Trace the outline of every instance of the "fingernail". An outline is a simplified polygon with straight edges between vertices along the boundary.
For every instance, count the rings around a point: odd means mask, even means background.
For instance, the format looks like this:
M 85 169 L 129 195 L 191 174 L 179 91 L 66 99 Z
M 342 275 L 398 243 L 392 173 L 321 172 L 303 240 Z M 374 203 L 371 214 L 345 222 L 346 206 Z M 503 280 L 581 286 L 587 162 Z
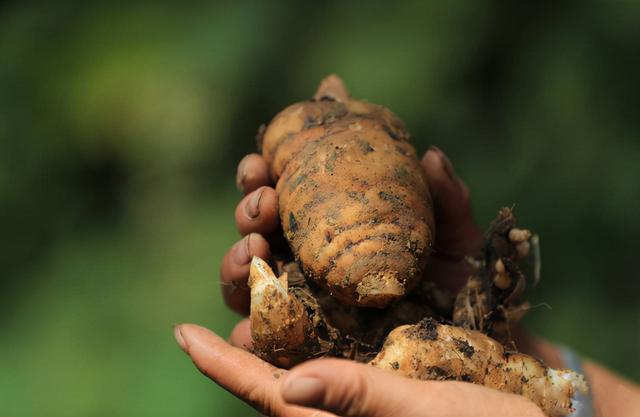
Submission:
M 259 209 L 259 205 L 261 197 L 264 191 L 264 186 L 254 192 L 250 198 L 245 205 L 245 215 L 250 219 L 256 218 L 260 214 Z
M 435 152 L 438 156 L 442 162 L 444 170 L 450 178 L 454 178 L 454 170 L 453 166 L 451 162 L 441 149 L 436 146 L 431 146 L 429 149 Z
M 237 265 L 243 265 L 248 264 L 251 260 L 250 252 L 251 234 L 245 237 L 239 242 L 238 242 L 234 252 L 234 260 Z
M 324 397 L 325 387 L 324 383 L 319 379 L 311 377 L 289 377 L 285 382 L 282 389 L 282 395 L 284 400 L 289 403 L 305 406 L 308 406 L 321 403 Z
M 236 184 L 237 188 L 241 191 L 244 191 L 244 182 L 246 178 L 246 161 L 247 157 L 245 156 L 240 162 L 238 166 L 236 178 Z
M 188 353 L 188 346 L 182 334 L 180 329 L 180 325 L 175 325 L 174 328 L 174 336 L 178 344 L 183 352 Z

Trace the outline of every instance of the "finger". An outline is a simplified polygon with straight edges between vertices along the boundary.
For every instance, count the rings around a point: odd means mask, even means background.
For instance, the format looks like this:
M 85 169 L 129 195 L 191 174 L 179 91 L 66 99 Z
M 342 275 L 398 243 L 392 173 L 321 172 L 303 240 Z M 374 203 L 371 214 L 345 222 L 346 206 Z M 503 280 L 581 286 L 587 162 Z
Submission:
M 266 186 L 271 184 L 267 163 L 261 155 L 254 153 L 245 156 L 238 165 L 236 180 L 236 184 L 239 190 L 246 194 L 247 194 L 257 189 L 262 186 Z
M 240 348 L 245 350 L 249 350 L 252 345 L 251 328 L 249 319 L 245 318 L 238 323 L 233 329 L 229 338 L 229 342 L 232 346 Z
M 236 226 L 242 235 L 246 235 L 250 233 L 256 233 L 267 234 L 276 230 L 279 224 L 278 205 L 278 200 L 276 191 L 271 187 L 263 186 L 245 196 L 241 201 L 236 208 L 235 215 Z
M 427 176 L 431 193 L 434 201 L 434 215 L 436 222 L 436 238 L 433 254 L 426 272 L 430 280 L 440 287 L 453 293 L 457 293 L 466 282 L 469 276 L 473 271 L 471 267 L 463 258 L 468 255 L 475 255 L 480 251 L 483 241 L 483 235 L 473 219 L 468 188 L 455 174 L 452 164 L 440 149 L 433 147 L 425 155 L 421 162 Z
M 417 381 L 366 365 L 344 360 L 332 359 L 321 359 L 304 363 L 290 371 L 280 387 L 283 399 L 287 403 L 324 410 L 345 417 L 438 416 L 442 417 L 465 416 L 541 416 L 540 411 L 535 405 L 522 397 L 501 392 L 465 382 L 449 381 Z
M 233 310 L 244 315 L 248 315 L 250 303 L 250 292 L 247 283 L 251 259 L 255 256 L 267 260 L 271 257 L 271 253 L 269 243 L 259 234 L 253 233 L 246 236 L 231 247 L 223 258 L 220 273 L 223 298 L 228 306 Z
M 437 147 L 432 146 L 422 159 L 421 164 L 427 175 L 429 186 L 434 202 L 436 225 L 436 245 L 438 249 L 456 253 L 469 254 L 477 252 L 481 247 L 483 240 L 483 235 L 473 218 L 471 207 L 469 189 L 456 175 L 452 164 L 445 154 Z
M 383 417 L 406 415 L 422 415 L 416 407 L 416 402 L 423 398 L 429 383 L 424 384 L 422 392 L 417 392 L 411 380 L 395 376 L 368 366 L 349 361 L 334 359 L 321 359 L 305 363 L 293 369 L 286 377 L 281 387 L 283 400 L 288 403 L 327 411 L 345 417 Z
M 193 324 L 183 324 L 176 327 L 174 331 L 176 339 L 182 350 L 189 355 L 197 368 L 205 375 L 222 387 L 249 404 L 265 415 L 284 417 L 311 417 L 313 412 L 297 407 L 285 404 L 280 396 L 279 387 L 281 379 L 286 371 L 276 368 L 244 350 L 232 347 L 221 338 L 207 329 Z

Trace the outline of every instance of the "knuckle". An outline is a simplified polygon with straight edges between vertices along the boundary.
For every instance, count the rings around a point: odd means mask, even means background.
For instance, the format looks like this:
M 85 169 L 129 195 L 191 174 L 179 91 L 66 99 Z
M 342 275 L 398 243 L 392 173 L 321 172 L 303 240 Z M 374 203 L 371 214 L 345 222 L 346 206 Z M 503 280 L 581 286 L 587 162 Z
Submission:
M 262 387 L 258 386 L 251 387 L 243 387 L 239 390 L 239 394 L 249 403 L 254 405 L 258 405 L 262 408 L 268 408 L 269 402 L 265 398 L 264 391 Z
M 245 401 L 258 410 L 265 416 L 278 416 L 278 403 L 277 390 L 266 390 L 265 388 L 258 386 L 254 386 L 245 388 L 241 396 Z
M 366 415 L 366 412 L 369 408 L 370 403 L 369 388 L 369 381 L 363 373 L 354 369 L 349 378 L 345 378 L 345 384 L 338 390 L 334 394 L 334 398 L 328 400 L 333 403 L 335 410 L 341 415 L 348 417 L 352 417 Z

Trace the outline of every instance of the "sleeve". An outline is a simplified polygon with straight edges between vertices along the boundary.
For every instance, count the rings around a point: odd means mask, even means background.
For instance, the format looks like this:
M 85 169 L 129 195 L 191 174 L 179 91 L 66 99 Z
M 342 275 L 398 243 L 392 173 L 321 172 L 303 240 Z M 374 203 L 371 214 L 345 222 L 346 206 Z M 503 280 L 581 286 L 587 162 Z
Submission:
M 576 391 L 571 405 L 576 409 L 567 417 L 596 417 L 590 390 L 585 394 Z M 558 349 L 562 358 L 565 367 L 584 375 L 587 382 L 590 385 L 587 377 L 582 366 L 582 361 L 579 355 L 571 349 L 565 346 L 559 345 Z

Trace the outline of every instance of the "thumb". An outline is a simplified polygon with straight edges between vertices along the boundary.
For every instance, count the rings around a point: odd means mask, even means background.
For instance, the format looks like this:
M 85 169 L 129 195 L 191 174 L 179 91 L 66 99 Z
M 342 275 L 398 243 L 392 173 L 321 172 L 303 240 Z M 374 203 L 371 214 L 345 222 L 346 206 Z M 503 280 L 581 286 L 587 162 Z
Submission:
M 427 382 L 421 386 L 422 395 L 418 392 L 415 382 L 372 367 L 350 361 L 334 359 L 320 359 L 305 363 L 291 370 L 281 386 L 282 399 L 287 403 L 327 411 L 345 417 L 386 417 L 402 415 L 419 415 L 417 399 L 423 397 Z
M 345 417 L 390 417 L 405 416 L 428 417 L 458 417 L 465 416 L 484 417 L 495 416 L 540 417 L 544 415 L 538 407 L 524 397 L 465 382 L 453 381 L 417 381 L 366 365 L 340 359 L 318 359 L 298 366 L 291 370 L 280 387 L 282 399 L 289 404 L 313 408 Z

